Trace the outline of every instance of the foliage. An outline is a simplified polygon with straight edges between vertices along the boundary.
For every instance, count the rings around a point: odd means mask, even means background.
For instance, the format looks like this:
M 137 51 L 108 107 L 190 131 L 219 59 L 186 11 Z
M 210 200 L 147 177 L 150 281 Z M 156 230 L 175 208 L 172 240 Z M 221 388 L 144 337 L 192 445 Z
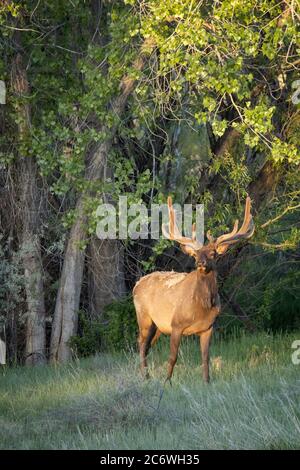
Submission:
M 75 355 L 79 357 L 87 357 L 96 353 L 100 351 L 102 342 L 102 324 L 98 321 L 93 321 L 89 320 L 84 312 L 80 310 L 78 319 L 79 321 L 79 331 L 77 335 L 71 337 L 70 341 L 70 345 Z
M 106 307 L 104 313 L 103 318 L 95 319 L 89 319 L 85 313 L 81 311 L 79 314 L 79 331 L 78 335 L 72 337 L 70 343 L 73 350 L 80 357 L 85 357 L 96 353 L 100 351 L 118 351 L 131 350 L 136 348 L 137 338 L 137 324 L 135 312 L 131 297 L 118 302 L 114 302 Z
M 16 252 L 11 252 L 9 246 L 10 239 L 0 245 L 0 323 L 0 332 L 2 324 L 7 324 L 12 311 L 17 311 L 20 304 L 23 300 L 24 276 L 21 270 L 20 259 L 20 253 Z M 3 240 L 1 236 L 0 241 Z
M 299 328 L 300 319 L 298 287 L 299 283 L 299 272 L 290 269 L 289 272 L 274 285 L 273 283 L 268 284 L 265 289 L 263 295 L 263 302 L 258 308 L 258 315 L 261 317 L 264 328 L 274 331 L 285 331 Z
M 25 42 L 32 49 L 29 76 L 32 91 L 30 101 L 35 110 L 34 114 L 30 152 L 38 158 L 41 174 L 48 178 L 51 192 L 62 198 L 67 194 L 81 191 L 92 184 L 84 179 L 85 155 L 90 147 L 108 138 L 113 126 L 118 125 L 118 135 L 124 141 L 121 149 L 115 148 L 108 156 L 114 178 L 97 184 L 96 203 L 103 192 L 110 193 L 115 200 L 119 194 L 129 194 L 132 201 L 138 202 L 151 190 L 156 201 L 165 182 L 151 176 L 150 168 L 138 170 L 138 156 L 132 146 L 133 142 L 148 153 L 147 140 L 160 125 L 158 121 L 166 114 L 167 120 L 186 120 L 192 128 L 197 120 L 211 124 L 216 139 L 220 138 L 231 125 L 240 131 L 247 146 L 265 154 L 265 158 L 273 158 L 277 164 L 298 164 L 299 153 L 293 132 L 282 138 L 278 137 L 278 127 L 297 112 L 297 107 L 288 101 L 293 81 L 297 76 L 295 69 L 288 67 L 289 57 L 295 51 L 299 34 L 294 21 L 297 10 L 287 14 L 280 3 L 275 0 L 247 6 L 240 0 L 232 7 L 230 2 L 209 3 L 193 0 L 158 2 L 160 1 L 105 2 L 100 24 L 103 31 L 100 44 L 91 40 L 87 30 L 93 20 L 89 6 L 77 2 L 70 8 L 69 2 L 55 2 L 41 5 L 34 11 L 36 20 L 41 21 L 42 34 L 32 31 L 24 33 Z M 118 122 L 109 104 L 116 95 L 123 77 L 135 73 L 132 64 L 136 57 L 138 48 L 149 36 L 155 41 L 156 51 L 149 59 L 149 66 L 137 74 L 138 84 L 130 103 L 130 112 L 122 122 Z M 250 169 L 245 166 L 243 151 L 237 155 L 235 180 L 244 178 L 244 173 Z M 287 103 L 277 106 L 280 98 L 275 89 L 278 83 L 287 96 Z M 59 28 L 49 49 L 47 33 L 63 23 L 63 31 Z M 28 15 L 36 5 L 29 0 L 23 5 Z M 196 180 L 190 178 L 186 182 L 192 195 Z M 91 216 L 91 228 L 96 224 L 87 202 L 87 211 Z M 236 194 L 236 181 L 229 188 Z M 131 149 L 124 159 L 124 147 Z M 80 44 L 73 45 L 75 33 Z M 70 227 L 72 216 L 65 228 Z
M 247 314 L 256 328 L 274 332 L 287 331 L 298 328 L 300 315 L 299 307 L 300 303 L 298 284 L 299 284 L 299 270 L 292 251 L 270 253 L 262 250 L 255 250 L 251 248 L 243 258 L 243 263 L 236 266 L 229 277 L 224 280 L 221 291 L 226 293 L 230 297 L 234 291 L 233 297 L 243 312 Z M 241 327 L 241 321 L 235 316 L 230 305 L 223 302 L 224 311 L 218 323 L 222 330 L 228 332 Z
M 121 301 L 112 303 L 105 308 L 103 328 L 103 341 L 105 350 L 112 351 L 121 351 L 131 349 L 135 349 L 137 341 L 137 324 L 135 310 L 132 301 L 132 297 Z

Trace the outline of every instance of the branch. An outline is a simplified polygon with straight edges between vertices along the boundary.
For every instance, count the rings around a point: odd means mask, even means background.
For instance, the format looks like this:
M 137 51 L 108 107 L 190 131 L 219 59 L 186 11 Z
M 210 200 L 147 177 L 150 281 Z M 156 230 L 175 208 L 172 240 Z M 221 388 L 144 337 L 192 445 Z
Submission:
M 242 308 L 233 298 L 229 298 L 227 294 L 224 292 L 222 292 L 221 295 L 225 301 L 230 307 L 235 316 L 241 321 L 243 322 L 247 330 L 251 332 L 255 332 L 256 331 L 256 327 L 247 314 Z
M 257 242 L 256 245 L 260 245 L 260 246 L 271 249 L 279 249 L 277 250 L 286 249 L 293 249 L 296 247 L 295 243 L 290 242 L 286 241 L 286 242 L 279 244 L 272 244 L 265 242 L 260 242 L 262 243 Z
M 295 206 L 288 206 L 282 213 L 275 217 L 276 218 L 271 219 L 262 225 L 261 224 L 261 228 L 265 228 L 271 224 L 282 218 L 287 212 L 300 208 L 300 204 L 299 204 Z

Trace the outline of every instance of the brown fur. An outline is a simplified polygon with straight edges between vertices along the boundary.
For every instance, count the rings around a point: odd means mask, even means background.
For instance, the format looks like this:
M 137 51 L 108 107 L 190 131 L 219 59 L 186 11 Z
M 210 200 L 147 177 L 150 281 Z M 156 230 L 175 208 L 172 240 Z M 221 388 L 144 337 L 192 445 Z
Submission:
M 208 353 L 209 341 L 213 328 L 213 324 L 220 311 L 220 304 L 217 286 L 216 273 L 214 269 L 204 272 L 200 267 L 191 273 L 161 272 L 155 272 L 140 279 L 134 288 L 133 293 L 139 329 L 139 341 L 142 370 L 147 366 L 146 358 L 150 345 L 153 345 L 161 333 L 171 335 L 171 354 L 169 364 L 168 378 L 171 378 L 176 359 L 181 336 L 195 334 L 199 336 L 204 364 L 203 373 L 205 381 L 209 381 L 208 362 Z

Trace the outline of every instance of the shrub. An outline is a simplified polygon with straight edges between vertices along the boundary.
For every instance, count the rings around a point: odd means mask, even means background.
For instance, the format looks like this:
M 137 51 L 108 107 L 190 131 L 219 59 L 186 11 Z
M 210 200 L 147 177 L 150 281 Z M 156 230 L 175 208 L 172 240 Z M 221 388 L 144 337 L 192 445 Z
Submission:
M 103 340 L 103 345 L 105 349 L 112 351 L 117 351 L 129 349 L 136 347 L 136 343 L 138 328 L 134 306 L 132 301 L 132 297 L 128 297 L 121 301 L 112 303 L 106 307 L 104 315 L 105 321 L 102 328 Z
M 90 320 L 84 311 L 79 311 L 79 318 L 78 333 L 76 336 L 72 336 L 69 342 L 70 346 L 75 354 L 81 357 L 86 357 L 94 354 L 100 351 L 101 347 L 102 325 L 99 320 Z
M 89 356 L 101 351 L 115 351 L 128 350 L 136 347 L 137 332 L 138 330 L 134 306 L 131 296 L 121 301 L 112 303 L 105 308 L 103 317 L 95 320 L 90 319 L 84 311 L 79 311 L 79 317 L 78 334 L 70 339 L 70 345 L 76 355 L 83 357 Z

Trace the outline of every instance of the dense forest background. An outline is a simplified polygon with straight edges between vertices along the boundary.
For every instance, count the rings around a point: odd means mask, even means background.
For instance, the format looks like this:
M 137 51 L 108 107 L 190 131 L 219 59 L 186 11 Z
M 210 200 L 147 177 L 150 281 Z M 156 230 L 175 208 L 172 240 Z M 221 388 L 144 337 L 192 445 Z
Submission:
M 176 202 L 203 203 L 205 207 L 205 229 L 216 235 L 229 231 L 237 215 L 242 215 L 246 193 L 253 199 L 256 232 L 252 240 L 239 246 L 218 263 L 219 281 L 223 312 L 218 324 L 219 334 L 226 334 L 237 328 L 251 330 L 286 330 L 300 327 L 299 304 L 299 254 L 300 70 L 300 7 L 297 1 L 260 0 L 255 2 L 240 0 L 127 0 L 123 1 L 97 0 L 2 0 L 0 4 L 0 78 L 2 82 L 0 112 L 0 336 L 7 341 L 9 361 L 29 364 L 68 360 L 74 353 L 87 355 L 100 349 L 134 347 L 136 338 L 136 322 L 130 294 L 134 284 L 143 274 L 157 269 L 183 271 L 193 270 L 193 261 L 167 240 L 99 240 L 95 234 L 97 205 L 102 201 L 117 203 L 119 195 L 126 195 L 129 202 L 163 203 L 170 193 Z

